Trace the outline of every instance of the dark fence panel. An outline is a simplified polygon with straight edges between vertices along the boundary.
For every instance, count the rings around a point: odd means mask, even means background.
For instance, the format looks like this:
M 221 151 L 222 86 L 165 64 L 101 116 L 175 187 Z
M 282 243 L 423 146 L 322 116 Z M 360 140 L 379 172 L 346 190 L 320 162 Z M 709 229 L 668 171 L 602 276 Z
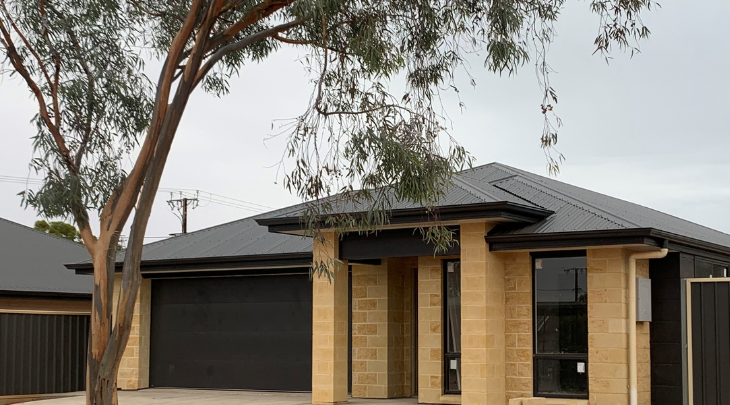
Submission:
M 40 394 L 80 391 L 85 390 L 85 373 L 87 346 L 89 331 L 89 315 L 7 314 L 0 314 L 0 395 L 17 395 Z
M 692 348 L 693 401 L 694 405 L 730 405 L 730 282 L 695 282 L 691 284 Z

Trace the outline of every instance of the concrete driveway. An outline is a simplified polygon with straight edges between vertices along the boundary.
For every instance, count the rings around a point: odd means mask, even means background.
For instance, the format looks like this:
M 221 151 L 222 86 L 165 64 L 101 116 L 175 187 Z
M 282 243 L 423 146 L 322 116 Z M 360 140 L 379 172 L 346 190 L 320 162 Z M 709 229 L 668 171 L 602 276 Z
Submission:
M 278 393 L 234 391 L 197 390 L 183 389 L 147 389 L 136 391 L 119 391 L 119 405 L 227 405 L 250 404 L 273 405 L 311 405 L 311 393 Z M 382 400 L 350 399 L 348 403 L 359 405 L 413 405 L 418 403 L 416 398 Z M 85 398 L 82 392 L 77 395 L 73 395 L 62 398 L 35 401 L 31 404 L 46 405 L 85 405 Z

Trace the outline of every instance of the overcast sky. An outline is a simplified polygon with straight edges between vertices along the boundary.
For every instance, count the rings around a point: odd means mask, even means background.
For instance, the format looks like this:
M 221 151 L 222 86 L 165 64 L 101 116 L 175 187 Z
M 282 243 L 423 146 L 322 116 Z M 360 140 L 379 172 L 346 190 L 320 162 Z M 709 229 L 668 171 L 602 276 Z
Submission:
M 631 201 L 729 233 L 728 203 L 730 199 L 730 50 L 727 21 L 730 16 L 730 2 L 717 0 L 663 1 L 662 8 L 645 15 L 644 20 L 653 33 L 649 41 L 641 43 L 641 53 L 632 57 L 616 52 L 609 66 L 599 55 L 592 55 L 598 19 L 588 11 L 588 1 L 569 2 L 557 25 L 558 37 L 550 50 L 549 61 L 556 72 L 551 79 L 560 99 L 556 109 L 564 124 L 559 133 L 558 149 L 566 156 L 558 180 Z M 289 47 L 260 64 L 247 66 L 241 72 L 241 77 L 233 81 L 230 96 L 218 99 L 197 91 L 188 106 L 162 178 L 161 188 L 201 190 L 200 206 L 189 213 L 189 232 L 253 215 L 260 211 L 240 208 L 243 202 L 213 197 L 224 204 L 209 199 L 211 193 L 275 209 L 299 202 L 278 184 L 275 166 L 281 157 L 284 144 L 280 138 L 264 143 L 265 139 L 276 132 L 276 120 L 294 117 L 304 110 L 312 88 L 299 60 L 299 50 Z M 475 157 L 477 165 L 496 161 L 546 176 L 546 162 L 538 143 L 543 123 L 539 108 L 541 99 L 532 64 L 524 67 L 516 77 L 496 76 L 483 69 L 476 58 L 471 68 L 478 85 L 473 89 L 463 76 L 457 84 L 466 109 L 460 111 L 454 99 L 445 100 L 454 124 L 450 132 Z M 0 216 L 32 227 L 36 213 L 22 208 L 18 194 L 26 185 L 3 181 L 1 176 L 37 177 L 27 169 L 32 153 L 30 137 L 35 133 L 30 121 L 37 108 L 26 89 L 15 79 L 4 78 L 0 85 L 0 137 L 3 141 L 0 163 Z M 165 203 L 170 194 L 159 193 L 149 225 L 147 243 L 180 230 L 180 223 Z

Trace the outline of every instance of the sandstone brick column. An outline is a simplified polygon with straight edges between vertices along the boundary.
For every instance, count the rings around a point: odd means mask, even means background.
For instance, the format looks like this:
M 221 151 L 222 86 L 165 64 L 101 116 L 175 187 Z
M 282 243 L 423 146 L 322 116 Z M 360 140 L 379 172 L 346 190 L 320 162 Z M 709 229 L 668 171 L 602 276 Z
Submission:
M 589 249 L 587 253 L 588 274 L 587 279 L 588 284 L 589 352 L 588 370 L 589 374 L 589 390 L 590 402 L 603 405 L 628 405 L 628 330 L 627 326 L 628 308 L 627 288 L 628 256 L 624 250 L 619 248 L 610 249 Z
M 489 252 L 484 238 L 491 225 L 484 223 L 461 224 L 460 242 L 461 248 L 461 285 L 462 295 L 461 299 L 462 323 L 461 328 L 462 396 L 462 405 L 501 405 L 506 403 L 505 380 L 505 273 L 504 263 L 498 256 Z
M 429 256 L 418 258 L 418 342 L 417 346 L 418 354 L 418 403 L 440 403 L 443 390 L 443 342 L 442 327 L 443 319 L 442 296 L 443 287 L 442 264 L 441 259 Z
M 531 257 L 528 252 L 515 253 L 502 254 L 505 264 L 505 271 L 506 331 L 505 335 L 506 343 L 506 360 L 505 364 L 507 399 L 533 397 L 533 384 L 532 303 L 532 266 Z
M 312 403 L 317 404 L 329 404 L 347 401 L 348 341 L 348 271 L 346 262 L 338 261 L 339 249 L 339 236 L 333 232 L 324 232 L 324 243 L 315 240 L 313 250 L 313 259 L 315 263 L 325 263 L 335 275 L 334 279 L 330 280 L 326 277 L 313 277 L 313 329 L 312 376 Z
M 149 387 L 150 328 L 151 308 L 151 280 L 143 278 L 135 303 L 129 340 L 121 361 L 118 376 L 118 388 L 125 390 L 135 390 Z M 113 313 L 115 317 L 121 282 L 121 275 L 116 275 L 114 281 L 115 286 L 113 300 Z
M 352 396 L 362 398 L 388 398 L 388 267 L 386 262 L 378 266 L 364 265 L 353 265 L 352 270 L 352 351 Z

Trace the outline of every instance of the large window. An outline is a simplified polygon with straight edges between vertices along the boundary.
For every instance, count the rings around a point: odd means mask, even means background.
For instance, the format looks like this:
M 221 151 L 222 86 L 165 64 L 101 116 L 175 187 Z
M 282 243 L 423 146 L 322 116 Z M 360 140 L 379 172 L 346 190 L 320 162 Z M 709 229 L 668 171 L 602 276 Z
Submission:
M 447 394 L 457 394 L 461 392 L 461 283 L 461 270 L 459 261 L 445 261 L 443 270 L 444 274 L 444 297 L 443 301 L 445 330 L 444 339 L 444 392 Z
M 585 252 L 561 252 L 559 256 L 554 254 L 533 254 L 534 282 L 534 388 L 535 396 L 556 397 L 588 398 L 588 358 L 587 265 Z

